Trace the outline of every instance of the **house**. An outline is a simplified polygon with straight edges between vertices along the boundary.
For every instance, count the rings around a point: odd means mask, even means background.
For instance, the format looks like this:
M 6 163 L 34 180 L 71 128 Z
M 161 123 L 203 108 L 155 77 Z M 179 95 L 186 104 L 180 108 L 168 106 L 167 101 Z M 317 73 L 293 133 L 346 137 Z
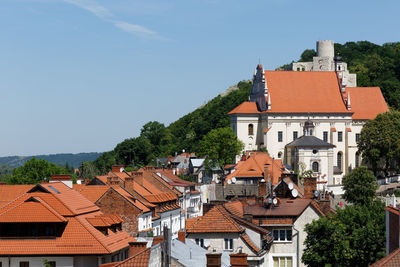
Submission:
M 123 189 L 131 194 L 136 199 L 145 205 L 152 212 L 152 232 L 148 234 L 156 235 L 160 235 L 164 225 L 172 229 L 173 236 L 176 237 L 179 229 L 184 229 L 185 217 L 178 203 L 178 199 L 182 197 L 182 193 L 162 179 L 154 172 L 154 168 L 150 167 L 143 168 L 138 171 L 128 172 L 125 171 L 123 166 L 113 166 L 111 171 L 107 174 L 102 176 L 97 176 L 88 184 L 98 184 L 123 187 Z
M 191 157 L 195 157 L 196 156 L 192 153 L 186 153 L 184 150 L 182 153 L 176 156 L 175 157 L 171 163 L 171 167 L 174 172 L 174 174 L 179 175 L 187 175 L 189 172 L 189 162 Z
M 263 264 L 266 260 L 266 254 L 272 241 L 272 236 L 270 232 L 256 225 L 237 216 L 230 214 L 222 205 L 217 205 L 211 209 L 202 216 L 186 220 L 186 238 L 196 242 L 196 244 L 209 250 L 219 252 L 228 251 L 233 252 L 241 248 L 243 252 L 247 254 L 247 259 L 250 266 L 258 266 Z
M 257 184 L 268 176 L 271 180 L 272 184 L 276 185 L 278 183 L 279 179 L 284 171 L 284 167 L 281 159 L 274 159 L 266 152 L 247 152 L 236 165 L 230 167 L 230 172 L 225 179 L 225 183 L 230 184 Z
M 155 169 L 154 172 L 155 174 L 177 190 L 183 194 L 178 198 L 179 205 L 185 214 L 185 219 L 200 216 L 202 215 L 202 205 L 200 197 L 200 192 L 196 188 L 196 184 L 192 182 L 184 180 L 173 174 L 173 170 L 161 169 Z
M 141 236 L 146 236 L 152 229 L 152 212 L 145 204 L 135 197 L 122 187 L 117 185 L 116 186 L 100 185 L 92 185 L 78 186 L 74 185 L 77 191 L 95 204 L 100 208 L 100 211 L 106 214 L 117 214 L 124 220 L 122 224 L 122 229 L 134 237 Z
M 44 258 L 53 266 L 96 266 L 100 264 L 124 259 L 129 256 L 129 242 L 135 242 L 133 238 L 121 228 L 122 219 L 117 215 L 103 214 L 98 207 L 80 194 L 59 181 L 58 183 L 44 184 L 34 186 L 0 208 L 0 261 L 3 266 L 41 266 Z
M 214 182 L 218 182 L 223 172 L 218 166 L 211 166 L 207 169 L 206 163 L 206 159 L 202 158 L 191 158 L 189 164 L 189 171 L 193 178 L 193 180 L 197 181 L 200 184 L 208 184 Z
M 303 189 L 293 183 L 286 177 L 275 186 L 271 194 L 266 183 L 259 184 L 259 187 L 265 187 L 259 191 L 265 193 L 264 197 L 260 193 L 258 197 L 232 201 L 224 204 L 225 209 L 230 213 L 251 222 L 273 234 L 273 240 L 265 260 L 265 266 L 279 266 L 280 262 L 286 264 L 285 266 L 304 266 L 300 261 L 304 247 L 304 241 L 306 237 L 306 233 L 304 230 L 306 224 L 310 223 L 314 220 L 326 215 L 325 210 L 330 211 L 329 202 L 322 208 L 318 203 L 314 196 L 316 189 L 316 178 L 305 178 L 305 185 Z M 286 197 L 287 191 L 284 190 L 289 190 L 291 197 Z M 292 192 L 295 189 L 296 193 Z
M 313 136 L 332 145 L 334 176 L 329 185 L 340 185 L 342 177 L 347 174 L 351 169 L 359 166 L 361 162 L 361 157 L 357 147 L 361 130 L 366 121 L 373 119 L 379 114 L 389 110 L 379 87 L 350 87 L 345 73 L 346 68 L 342 61 L 336 60 L 332 71 L 265 71 L 260 64 L 256 67 L 249 101 L 243 102 L 229 113 L 231 127 L 237 136 L 245 145 L 244 151 L 257 151 L 261 149 L 266 149 L 272 158 L 282 159 L 284 165 L 288 163 L 285 149 L 288 144 L 295 140 L 301 135 L 306 121 L 311 120 L 315 126 Z M 331 174 L 321 172 L 332 168 L 324 166 L 319 166 L 321 178 Z M 321 163 L 325 164 L 321 158 Z

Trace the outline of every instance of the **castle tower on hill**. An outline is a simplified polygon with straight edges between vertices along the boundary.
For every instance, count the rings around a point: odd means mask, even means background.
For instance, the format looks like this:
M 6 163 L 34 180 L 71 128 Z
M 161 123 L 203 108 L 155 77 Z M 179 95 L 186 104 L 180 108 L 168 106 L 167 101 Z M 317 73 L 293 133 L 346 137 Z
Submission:
M 296 62 L 291 64 L 290 70 L 295 71 L 341 71 L 343 74 L 343 87 L 356 87 L 357 83 L 356 74 L 350 74 L 347 67 L 347 63 L 341 62 L 340 57 L 335 57 L 334 48 L 334 42 L 331 40 L 321 40 L 316 42 L 316 46 L 317 56 L 313 57 L 313 62 Z M 338 60 L 341 64 L 336 64 Z

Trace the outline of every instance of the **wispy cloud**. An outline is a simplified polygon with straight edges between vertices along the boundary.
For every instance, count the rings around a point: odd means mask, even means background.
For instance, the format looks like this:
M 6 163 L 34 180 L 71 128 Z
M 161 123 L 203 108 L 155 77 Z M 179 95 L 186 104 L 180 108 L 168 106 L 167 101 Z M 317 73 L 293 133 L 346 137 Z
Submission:
M 116 19 L 115 15 L 103 6 L 99 5 L 96 1 L 92 0 L 62 0 L 67 3 L 72 4 L 93 14 L 103 20 L 113 24 L 116 27 L 124 31 L 137 36 L 146 38 L 161 39 L 165 39 L 158 34 L 158 33 L 140 25 L 130 23 Z

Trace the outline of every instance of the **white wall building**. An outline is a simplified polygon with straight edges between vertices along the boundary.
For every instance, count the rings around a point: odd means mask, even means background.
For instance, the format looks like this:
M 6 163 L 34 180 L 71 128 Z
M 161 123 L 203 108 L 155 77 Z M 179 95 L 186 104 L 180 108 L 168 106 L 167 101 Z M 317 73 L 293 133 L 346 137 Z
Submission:
M 309 119 L 315 124 L 313 136 L 333 145 L 333 175 L 332 184 L 341 184 L 341 178 L 354 168 L 360 165 L 362 159 L 357 151 L 357 143 L 362 127 L 367 120 L 375 118 L 379 113 L 387 112 L 388 108 L 379 87 L 347 87 L 343 82 L 343 70 L 341 62 L 336 62 L 336 71 L 264 71 L 262 66 L 258 65 L 255 72 L 249 102 L 244 102 L 229 113 L 231 126 L 237 136 L 245 145 L 245 151 L 258 150 L 265 147 L 272 158 L 285 158 L 285 146 L 302 135 L 305 121 Z

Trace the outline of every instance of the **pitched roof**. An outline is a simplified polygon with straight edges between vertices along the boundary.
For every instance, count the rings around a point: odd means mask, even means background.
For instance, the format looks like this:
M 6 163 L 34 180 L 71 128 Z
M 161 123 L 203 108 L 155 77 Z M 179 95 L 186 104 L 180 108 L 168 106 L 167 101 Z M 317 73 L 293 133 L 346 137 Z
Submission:
M 249 157 L 244 161 L 239 161 L 235 168 L 235 170 L 225 178 L 225 181 L 230 180 L 234 177 L 264 177 L 264 168 L 268 166 L 268 173 L 269 177 L 272 177 L 272 183 L 277 184 L 282 173 L 282 167 L 283 169 L 282 161 L 274 159 L 266 152 L 251 152 Z
M 335 146 L 318 138 L 314 136 L 304 136 L 304 135 L 287 144 L 286 146 L 291 147 L 307 147 L 326 148 L 334 148 Z
M 188 181 L 184 180 L 173 174 L 172 170 L 161 169 L 157 169 L 156 168 L 155 173 L 165 181 L 170 184 L 174 183 L 177 186 L 195 186 L 195 183 Z
M 225 209 L 221 206 L 215 206 L 203 216 L 187 220 L 186 229 L 186 233 L 205 233 L 209 232 L 220 233 L 232 232 L 239 233 L 243 232 L 244 230 L 239 224 L 232 219 Z
M 370 267 L 396 267 L 400 266 L 400 248 L 391 253 L 385 257 L 370 265 Z
M 121 220 L 119 216 L 109 215 L 105 215 L 100 212 L 98 207 L 78 193 L 61 183 L 54 183 L 50 185 L 40 185 L 36 186 L 24 194 L 18 197 L 7 205 L 0 208 L 0 222 L 44 222 L 63 223 L 65 226 L 60 236 L 43 239 L 22 239 L 18 238 L 8 239 L 0 239 L 0 255 L 49 255 L 62 254 L 66 255 L 99 254 L 109 254 L 129 246 L 128 242 L 135 241 L 129 234 L 123 231 L 114 232 L 110 230 L 107 236 L 94 227 L 89 221 L 93 218 L 99 217 L 104 219 L 105 224 L 116 223 Z
M 35 185 L 0 185 L 0 207 L 8 203 L 16 198 L 21 195 L 25 193 Z
M 349 87 L 345 89 L 350 93 L 351 105 L 351 111 L 354 112 L 352 119 L 374 119 L 378 114 L 383 113 L 389 111 L 389 109 L 387 105 L 379 87 Z
M 248 235 L 244 233 L 240 237 L 245 244 L 247 244 L 247 245 L 254 253 L 258 253 L 260 252 L 260 248 L 257 247 L 251 240 Z
M 262 206 L 254 205 L 244 206 L 244 214 L 250 214 L 254 216 L 283 216 L 296 217 L 302 214 L 302 213 L 307 207 L 311 205 L 311 200 L 309 199 L 295 198 L 297 199 L 288 199 L 282 198 L 280 203 L 277 207 L 270 209 L 265 208 Z
M 111 187 L 107 185 L 89 185 L 81 186 L 77 188 L 76 188 L 74 184 L 73 189 L 77 191 L 84 196 L 89 200 L 94 203 L 105 194 L 105 192 Z
M 127 259 L 113 266 L 118 267 L 147 267 L 149 266 L 150 254 L 150 248 L 148 248 Z
M 342 113 L 352 115 L 352 119 L 373 119 L 379 114 L 389 110 L 379 87 L 347 87 L 346 91 L 342 97 L 335 72 L 315 72 L 281 71 L 264 71 L 270 100 L 271 98 L 270 109 L 265 113 Z M 260 113 L 255 102 L 244 102 L 227 114 L 255 114 Z M 351 109 L 348 111 L 344 99 L 347 99 L 348 93 L 350 93 L 350 103 Z
M 240 217 L 243 217 L 243 205 L 240 200 L 236 200 L 234 201 L 228 202 L 223 204 L 224 206 L 230 213 Z

